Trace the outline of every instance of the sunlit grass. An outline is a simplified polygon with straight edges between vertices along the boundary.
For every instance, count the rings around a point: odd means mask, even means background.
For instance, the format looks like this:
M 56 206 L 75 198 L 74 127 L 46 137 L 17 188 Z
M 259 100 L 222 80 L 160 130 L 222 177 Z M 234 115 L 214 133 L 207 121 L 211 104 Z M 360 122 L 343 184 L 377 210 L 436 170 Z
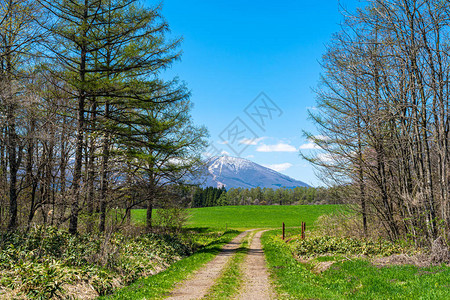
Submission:
M 274 206 L 227 206 L 187 209 L 190 216 L 187 225 L 189 227 L 204 227 L 220 229 L 231 228 L 238 229 L 261 228 L 281 228 L 283 221 L 287 227 L 296 227 L 300 226 L 302 221 L 306 223 L 310 229 L 319 216 L 335 212 L 339 210 L 344 210 L 346 207 L 342 205 L 306 205 Z M 146 210 L 132 210 L 132 217 L 135 222 L 141 223 L 145 222 Z
M 450 268 L 446 266 L 439 266 L 424 268 L 420 268 L 413 266 L 401 266 L 379 267 L 373 266 L 367 259 L 340 259 L 327 270 L 319 274 L 314 272 L 311 264 L 300 263 L 293 257 L 290 247 L 278 237 L 281 233 L 277 230 L 264 234 L 262 240 L 264 250 L 270 271 L 274 276 L 278 293 L 287 299 L 450 299 L 450 291 L 448 283 L 450 279 Z M 315 261 L 335 260 L 331 257 L 328 259 L 322 258 Z

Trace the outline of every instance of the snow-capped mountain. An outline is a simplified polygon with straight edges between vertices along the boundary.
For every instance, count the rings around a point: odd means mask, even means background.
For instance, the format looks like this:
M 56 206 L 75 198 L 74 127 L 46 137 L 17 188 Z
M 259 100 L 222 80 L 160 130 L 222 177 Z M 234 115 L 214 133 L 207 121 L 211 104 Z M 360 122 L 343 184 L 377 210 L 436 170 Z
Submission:
M 246 159 L 227 156 L 217 156 L 209 159 L 206 164 L 207 169 L 206 176 L 201 185 L 205 187 L 211 186 L 215 187 L 236 188 L 248 188 L 248 189 L 257 187 L 277 189 L 283 187 L 287 188 L 304 187 L 310 187 L 306 183 L 294 179 L 268 168 L 255 163 Z

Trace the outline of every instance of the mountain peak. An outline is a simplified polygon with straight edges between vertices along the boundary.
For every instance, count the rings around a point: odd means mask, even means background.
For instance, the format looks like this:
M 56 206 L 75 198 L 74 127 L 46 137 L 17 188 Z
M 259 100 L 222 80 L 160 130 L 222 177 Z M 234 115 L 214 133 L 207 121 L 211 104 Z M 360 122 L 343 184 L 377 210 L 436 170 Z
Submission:
M 212 161 L 213 163 L 209 165 L 218 164 L 232 166 L 236 169 L 244 168 L 252 164 L 252 162 L 246 159 L 235 157 L 234 157 L 227 155 L 223 155 L 219 156 L 213 157 Z
M 305 187 L 309 186 L 305 183 L 294 179 L 268 168 L 255 163 L 247 159 L 225 155 L 211 157 L 207 162 L 207 175 L 206 182 L 202 185 L 206 187 L 210 186 L 219 187 L 225 186 L 227 188 L 253 188 L 257 187 L 266 188 L 271 188 L 275 189 L 283 187 L 290 188 L 294 188 L 298 186 Z

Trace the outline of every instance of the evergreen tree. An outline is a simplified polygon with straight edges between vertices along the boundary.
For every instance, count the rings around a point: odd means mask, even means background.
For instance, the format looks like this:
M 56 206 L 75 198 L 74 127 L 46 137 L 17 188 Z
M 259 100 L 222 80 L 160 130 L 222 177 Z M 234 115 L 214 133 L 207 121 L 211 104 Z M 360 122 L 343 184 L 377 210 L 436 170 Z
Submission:
M 119 139 L 122 144 L 127 140 L 136 143 L 143 143 L 147 138 L 142 128 L 153 124 L 156 120 L 147 117 L 154 105 L 178 102 L 186 98 L 186 93 L 184 88 L 171 81 L 165 82 L 159 78 L 159 71 L 168 67 L 180 54 L 175 51 L 180 41 L 166 41 L 165 37 L 168 27 L 160 15 L 160 6 L 150 10 L 134 0 L 110 0 L 104 1 L 96 0 L 74 1 L 58 0 L 54 1 L 40 0 L 41 5 L 51 13 L 55 22 L 47 26 L 53 37 L 53 43 L 48 46 L 60 68 L 67 84 L 76 102 L 76 146 L 72 190 L 73 194 L 70 217 L 69 231 L 75 234 L 77 227 L 82 179 L 83 149 L 87 130 L 103 133 L 102 150 L 100 209 L 101 213 L 100 230 L 105 228 L 106 207 L 112 143 Z M 87 113 L 95 108 L 98 118 L 92 119 L 94 123 L 87 126 Z

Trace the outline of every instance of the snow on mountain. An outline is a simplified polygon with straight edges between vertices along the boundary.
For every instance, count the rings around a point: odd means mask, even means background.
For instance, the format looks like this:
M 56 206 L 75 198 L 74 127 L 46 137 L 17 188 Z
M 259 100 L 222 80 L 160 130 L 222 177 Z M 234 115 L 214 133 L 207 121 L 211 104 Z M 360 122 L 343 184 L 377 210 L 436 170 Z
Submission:
M 294 179 L 268 168 L 255 163 L 246 159 L 227 156 L 217 156 L 209 159 L 206 164 L 207 169 L 205 181 L 201 185 L 205 187 L 211 186 L 215 187 L 236 188 L 248 188 L 248 189 L 257 187 L 277 189 L 283 187 L 287 188 L 304 187 L 310 187 L 306 183 Z

